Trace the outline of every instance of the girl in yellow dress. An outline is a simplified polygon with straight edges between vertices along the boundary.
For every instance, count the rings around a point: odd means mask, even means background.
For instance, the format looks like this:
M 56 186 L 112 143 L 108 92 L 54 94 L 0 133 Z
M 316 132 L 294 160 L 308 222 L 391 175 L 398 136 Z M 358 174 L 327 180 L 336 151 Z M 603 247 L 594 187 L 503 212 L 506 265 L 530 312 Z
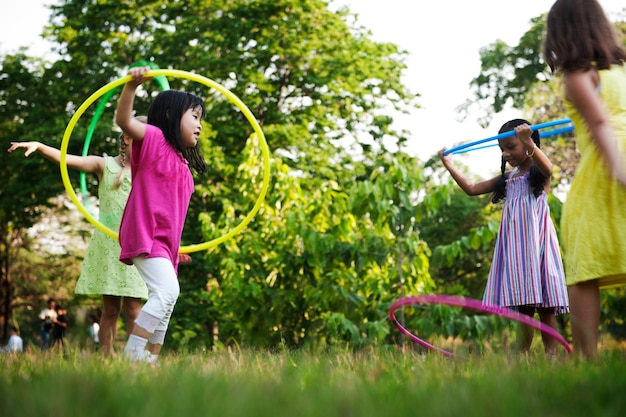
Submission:
M 544 59 L 553 72 L 561 72 L 564 82 L 566 107 L 575 127 L 577 145 L 582 155 L 563 209 L 561 245 L 563 249 L 570 303 L 570 316 L 574 349 L 578 353 L 590 358 L 597 356 L 598 333 L 600 314 L 600 288 L 626 284 L 626 171 L 624 150 L 626 145 L 626 51 L 599 3 L 595 0 L 557 0 L 548 14 L 547 33 L 544 45 Z

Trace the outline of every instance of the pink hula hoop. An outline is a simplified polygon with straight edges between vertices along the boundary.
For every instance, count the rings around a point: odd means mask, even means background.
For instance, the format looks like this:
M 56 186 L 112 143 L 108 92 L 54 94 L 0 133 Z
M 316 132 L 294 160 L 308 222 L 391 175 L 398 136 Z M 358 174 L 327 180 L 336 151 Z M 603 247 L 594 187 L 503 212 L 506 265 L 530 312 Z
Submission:
M 398 321 L 395 316 L 396 310 L 407 305 L 418 304 L 439 304 L 460 307 L 494 315 L 518 322 L 536 329 L 558 340 L 565 348 L 568 352 L 572 352 L 572 347 L 557 331 L 550 327 L 533 318 L 517 312 L 505 307 L 483 304 L 481 301 L 473 299 L 448 295 L 430 295 L 410 296 L 401 298 L 392 304 L 389 313 L 389 317 L 397 328 L 406 336 L 410 338 L 411 340 L 428 349 L 437 351 L 447 356 L 457 356 L 453 353 L 437 347 L 419 338 L 410 332 L 403 326 Z

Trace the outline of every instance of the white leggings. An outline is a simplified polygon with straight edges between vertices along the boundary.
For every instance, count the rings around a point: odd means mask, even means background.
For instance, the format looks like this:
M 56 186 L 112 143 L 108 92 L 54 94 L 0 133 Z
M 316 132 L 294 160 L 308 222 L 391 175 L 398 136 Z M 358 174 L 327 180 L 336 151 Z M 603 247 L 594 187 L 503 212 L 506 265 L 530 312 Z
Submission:
M 163 344 L 170 318 L 180 292 L 180 288 L 176 272 L 170 260 L 165 258 L 146 258 L 142 256 L 134 258 L 132 260 L 140 275 L 147 285 L 148 291 L 148 300 L 143 306 L 136 320 L 135 324 L 145 329 L 152 335 L 150 342 L 154 344 Z

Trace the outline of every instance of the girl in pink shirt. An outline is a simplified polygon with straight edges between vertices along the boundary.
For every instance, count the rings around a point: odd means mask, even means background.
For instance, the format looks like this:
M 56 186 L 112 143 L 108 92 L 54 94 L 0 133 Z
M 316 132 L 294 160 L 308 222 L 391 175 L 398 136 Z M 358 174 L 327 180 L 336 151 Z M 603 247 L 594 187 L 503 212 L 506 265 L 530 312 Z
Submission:
M 156 360 L 163 344 L 171 315 L 180 291 L 177 275 L 180 242 L 186 214 L 194 186 L 191 168 L 200 173 L 207 172 L 207 165 L 196 145 L 202 128 L 201 121 L 205 111 L 202 99 L 190 93 L 174 90 L 167 90 L 160 93 L 149 107 L 147 125 L 133 118 L 133 106 L 136 90 L 145 80 L 149 67 L 130 69 L 131 80 L 124 86 L 116 113 L 116 121 L 125 134 L 133 139 L 131 158 L 132 187 L 121 221 L 119 236 L 121 248 L 120 260 L 127 264 L 134 264 L 148 288 L 148 298 L 137 318 L 124 351 L 125 356 L 131 359 L 151 362 Z

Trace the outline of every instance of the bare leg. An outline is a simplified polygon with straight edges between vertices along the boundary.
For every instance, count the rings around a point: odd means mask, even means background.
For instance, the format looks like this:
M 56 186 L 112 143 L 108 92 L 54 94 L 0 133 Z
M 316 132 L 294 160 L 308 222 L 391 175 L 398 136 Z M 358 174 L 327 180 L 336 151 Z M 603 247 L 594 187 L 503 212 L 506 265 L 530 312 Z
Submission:
M 123 304 L 124 314 L 127 330 L 130 335 L 135 325 L 135 321 L 139 314 L 141 310 L 142 306 L 142 300 L 138 298 L 124 297 Z
M 123 306 L 127 330 L 128 334 L 134 334 L 133 330 L 135 326 L 135 322 L 141 310 L 142 306 L 142 300 L 138 298 L 125 297 Z M 149 341 L 146 346 L 146 350 L 147 350 L 154 354 L 158 354 L 158 351 L 154 353 L 154 346 Z M 141 329 L 143 334 L 143 332 L 146 329 Z
M 162 347 L 162 344 L 153 344 L 149 343 L 148 346 L 148 350 L 150 350 L 151 354 L 155 355 L 159 355 Z
M 131 334 L 145 339 L 149 339 L 151 335 L 151 333 L 147 330 L 142 327 L 135 325 L 132 329 Z
M 541 322 L 546 325 L 558 331 L 556 317 L 554 313 L 554 309 L 548 308 L 539 308 L 538 311 Z M 544 346 L 544 351 L 549 354 L 557 351 L 559 342 L 553 337 L 543 332 L 542 333 L 542 339 Z
M 112 351 L 112 345 L 117 333 L 117 323 L 121 309 L 121 297 L 108 295 L 103 295 L 103 310 L 100 323 L 99 337 L 102 353 L 106 356 L 110 355 Z
M 601 310 L 600 305 L 600 294 L 597 280 L 593 280 L 584 282 L 568 287 L 570 306 L 570 319 L 572 330 L 572 337 L 575 352 L 589 358 L 595 358 L 597 354 L 598 334 L 600 314 Z
M 534 329 L 528 326 L 524 325 L 520 325 L 517 340 L 518 340 L 517 344 L 518 348 L 521 352 L 525 353 L 529 351 L 533 340 L 534 334 Z M 521 306 L 517 309 L 520 313 L 533 318 L 535 313 L 535 307 L 529 306 Z

